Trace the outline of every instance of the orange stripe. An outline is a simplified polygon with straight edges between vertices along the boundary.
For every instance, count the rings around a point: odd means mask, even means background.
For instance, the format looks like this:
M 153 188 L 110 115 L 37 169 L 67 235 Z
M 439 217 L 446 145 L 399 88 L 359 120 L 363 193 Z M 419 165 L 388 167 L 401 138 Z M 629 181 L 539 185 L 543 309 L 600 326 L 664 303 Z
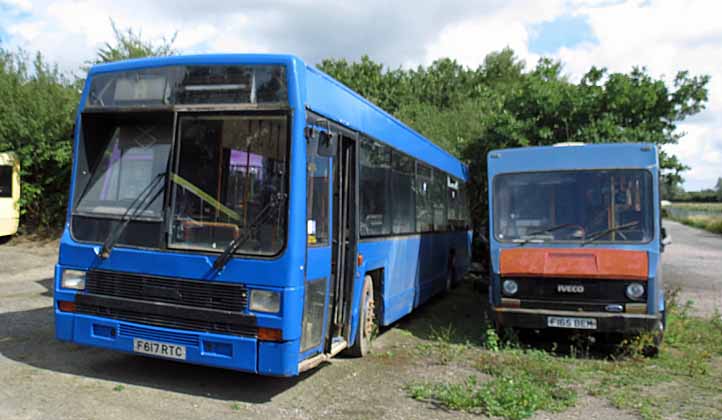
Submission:
M 635 251 L 611 249 L 572 249 L 550 248 L 515 248 L 502 250 L 500 258 L 500 271 L 502 276 L 566 277 L 585 278 L 597 278 L 647 281 L 648 269 L 648 254 L 644 251 Z

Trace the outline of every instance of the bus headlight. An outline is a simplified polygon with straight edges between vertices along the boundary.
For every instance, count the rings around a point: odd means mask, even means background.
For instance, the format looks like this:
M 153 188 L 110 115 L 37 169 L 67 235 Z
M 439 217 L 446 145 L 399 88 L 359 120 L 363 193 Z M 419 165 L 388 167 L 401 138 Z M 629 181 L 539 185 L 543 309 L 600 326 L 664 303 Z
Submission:
M 643 285 L 639 283 L 630 283 L 626 289 L 626 293 L 627 297 L 633 300 L 639 300 L 644 294 L 645 290 Z
M 78 290 L 84 290 L 86 282 L 86 273 L 85 271 L 66 269 L 62 271 L 61 284 L 62 288 Z
M 276 313 L 280 311 L 280 293 L 275 291 L 261 290 L 251 290 L 250 297 L 250 310 L 259 312 Z
M 503 282 L 502 286 L 504 294 L 508 296 L 511 296 L 517 293 L 518 289 L 518 285 L 516 281 L 508 279 Z

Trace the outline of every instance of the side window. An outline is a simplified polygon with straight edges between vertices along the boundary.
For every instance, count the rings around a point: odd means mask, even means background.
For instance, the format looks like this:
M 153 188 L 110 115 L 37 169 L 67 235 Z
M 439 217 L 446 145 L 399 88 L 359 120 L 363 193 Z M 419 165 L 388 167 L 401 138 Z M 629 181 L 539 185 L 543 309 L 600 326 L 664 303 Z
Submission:
M 12 191 L 13 183 L 12 181 L 13 167 L 9 165 L 0 165 L 0 198 L 5 198 L 12 197 Z
M 416 168 L 416 201 L 415 205 L 416 209 L 416 224 L 417 232 L 430 232 L 433 228 L 433 211 L 431 197 L 433 172 L 431 168 L 417 161 Z
M 367 236 L 384 235 L 391 233 L 391 216 L 389 200 L 389 180 L 391 169 L 391 151 L 389 147 L 367 140 L 361 142 L 360 149 L 360 236 Z
M 307 243 L 310 245 L 323 245 L 328 244 L 329 238 L 329 187 L 330 171 L 329 158 L 318 156 L 316 152 L 317 148 L 317 138 L 308 142 L 307 149 Z
M 414 160 L 409 157 L 394 151 L 392 157 L 392 168 L 390 180 L 391 188 L 392 226 L 392 231 L 394 234 L 415 232 L 415 205 L 414 182 Z
M 468 200 L 468 195 L 467 193 L 468 189 L 467 184 L 461 182 L 460 191 L 460 201 L 461 209 L 462 229 L 467 229 L 471 227 L 470 212 L 470 203 Z
M 462 201 L 460 195 L 460 182 L 455 178 L 447 176 L 448 217 L 448 222 L 452 230 L 457 230 L 462 228 L 464 223 L 462 217 Z
M 434 169 L 433 174 L 432 190 L 431 199 L 433 207 L 433 219 L 434 231 L 447 231 L 447 210 L 446 205 L 447 201 L 446 197 L 447 193 L 446 190 L 447 188 L 446 175 L 441 171 Z

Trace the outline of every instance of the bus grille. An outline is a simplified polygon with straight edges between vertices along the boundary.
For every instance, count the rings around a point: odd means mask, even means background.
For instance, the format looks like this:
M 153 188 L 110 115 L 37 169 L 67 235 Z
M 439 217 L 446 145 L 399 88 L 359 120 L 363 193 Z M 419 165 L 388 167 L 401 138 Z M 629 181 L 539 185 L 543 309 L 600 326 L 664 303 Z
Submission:
M 120 309 L 83 304 L 76 304 L 76 313 L 85 314 L 148 325 L 176 329 L 245 336 L 257 336 L 257 328 L 253 326 L 235 325 L 207 320 L 206 321 L 187 319 L 169 315 L 164 315 L 150 314 Z M 161 336 L 155 339 L 162 339 Z
M 578 303 L 584 302 L 594 304 L 632 302 L 625 296 L 625 289 L 632 281 L 613 279 L 578 279 L 574 278 L 508 277 L 513 279 L 518 283 L 519 290 L 514 297 L 522 300 L 527 299 L 542 301 L 568 301 Z M 583 292 L 577 293 L 563 292 L 558 289 L 558 285 L 568 285 L 583 286 Z M 642 301 L 646 301 L 646 294 Z
M 169 303 L 193 307 L 238 312 L 244 311 L 247 304 L 248 294 L 245 286 L 237 284 L 227 284 L 216 282 L 199 281 L 152 276 L 96 270 L 87 271 L 86 282 L 86 292 L 91 294 L 133 299 L 144 301 Z

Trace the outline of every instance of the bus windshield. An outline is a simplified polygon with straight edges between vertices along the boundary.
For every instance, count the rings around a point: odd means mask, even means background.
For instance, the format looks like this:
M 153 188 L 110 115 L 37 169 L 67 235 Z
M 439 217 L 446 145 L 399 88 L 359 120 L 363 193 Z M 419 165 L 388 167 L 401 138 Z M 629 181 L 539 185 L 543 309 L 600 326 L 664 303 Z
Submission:
M 285 194 L 288 142 L 288 129 L 285 115 L 256 116 L 226 115 L 194 115 L 181 117 L 179 121 L 178 163 L 176 173 L 172 174 L 173 194 L 170 246 L 176 248 L 221 251 L 245 229 L 255 229 L 237 251 L 242 253 L 274 255 L 281 251 L 285 238 L 286 201 Z
M 85 116 L 83 122 L 84 128 L 82 150 L 87 166 L 78 172 L 78 184 L 81 188 L 76 200 L 75 213 L 84 215 L 121 217 L 153 178 L 167 171 L 172 133 L 172 114 L 131 115 L 109 114 Z M 157 193 L 138 216 L 143 218 L 160 220 L 162 213 L 163 194 Z
M 653 238 L 652 186 L 651 175 L 647 170 L 584 170 L 570 171 L 501 174 L 495 177 L 493 191 L 494 230 L 496 239 L 502 241 L 525 242 L 529 241 L 540 242 L 575 241 L 647 242 Z
M 73 217 L 77 218 L 74 229 L 77 237 L 94 242 L 104 242 L 113 229 L 104 220 L 120 220 L 154 180 L 163 175 L 163 182 L 157 182 L 133 212 L 133 223 L 128 227 L 131 232 L 118 232 L 120 243 L 156 248 L 165 247 L 181 249 L 221 252 L 234 239 L 251 226 L 254 232 L 244 232 L 250 237 L 236 252 L 247 254 L 276 255 L 284 245 L 286 210 L 285 192 L 288 145 L 288 131 L 286 115 L 196 114 L 179 116 L 177 124 L 178 132 L 171 158 L 171 146 L 173 142 L 173 112 L 139 112 L 135 113 L 109 113 L 84 115 L 77 188 Z M 166 241 L 160 242 L 161 226 L 168 226 L 169 234 Z M 262 212 L 264 220 L 256 220 Z

